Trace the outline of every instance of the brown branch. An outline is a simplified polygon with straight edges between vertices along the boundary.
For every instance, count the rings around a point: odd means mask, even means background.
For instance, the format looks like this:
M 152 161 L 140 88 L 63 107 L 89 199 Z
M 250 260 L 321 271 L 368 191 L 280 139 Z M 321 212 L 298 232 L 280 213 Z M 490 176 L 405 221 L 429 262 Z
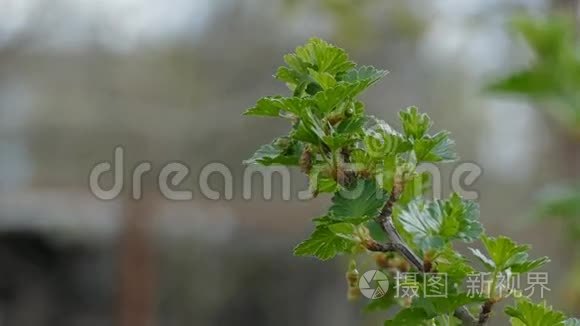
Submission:
M 396 180 L 391 195 L 376 220 L 384 231 L 388 236 L 391 242 L 386 244 L 382 244 L 372 240 L 366 241 L 364 244 L 367 249 L 371 251 L 388 252 L 396 251 L 400 254 L 421 273 L 425 273 L 430 271 L 430 267 L 426 268 L 426 264 L 414 253 L 404 241 L 397 230 L 392 219 L 392 214 L 393 208 L 403 189 L 401 180 Z M 462 325 L 468 326 L 485 325 L 479 324 L 479 320 L 472 316 L 472 315 L 465 306 L 461 306 L 454 311 L 454 316 L 462 321 Z
M 486 325 L 491 315 L 491 313 L 493 306 L 495 302 L 493 299 L 488 299 L 482 306 L 481 312 L 480 312 L 477 325 L 482 326 Z

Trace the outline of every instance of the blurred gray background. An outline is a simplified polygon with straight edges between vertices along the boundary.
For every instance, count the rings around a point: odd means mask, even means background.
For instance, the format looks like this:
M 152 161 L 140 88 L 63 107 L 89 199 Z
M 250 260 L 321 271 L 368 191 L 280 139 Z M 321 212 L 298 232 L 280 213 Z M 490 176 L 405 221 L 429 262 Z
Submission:
M 551 181 L 578 177 L 577 168 L 568 158 L 580 153 L 564 141 L 559 129 L 548 121 L 528 102 L 491 97 L 480 90 L 484 83 L 528 63 L 531 55 L 520 39 L 508 31 L 506 22 L 516 13 L 525 12 L 540 15 L 559 9 L 575 12 L 575 4 L 569 1 L 527 0 L 362 0 L 247 0 L 177 0 L 150 2 L 139 0 L 0 0 L 0 325 L 229 325 L 380 325 L 387 313 L 361 314 L 364 302 L 352 304 L 346 300 L 345 259 L 325 263 L 291 256 L 292 247 L 311 232 L 310 218 L 321 214 L 330 201 L 325 197 L 309 201 L 283 201 L 277 187 L 272 200 L 242 198 L 242 160 L 288 128 L 284 122 L 241 117 L 241 113 L 261 96 L 287 93 L 284 85 L 271 77 L 284 55 L 312 36 L 319 36 L 345 48 L 356 62 L 388 69 L 390 74 L 362 97 L 371 113 L 393 122 L 399 109 L 415 105 L 432 116 L 436 129 L 449 129 L 454 135 L 462 162 L 477 162 L 485 171 L 472 189 L 479 191 L 483 222 L 490 235 L 504 234 L 533 245 L 533 256 L 549 255 L 553 262 L 543 269 L 550 273 L 548 300 L 568 313 L 580 310 L 567 292 L 571 256 L 557 222 L 535 220 L 531 217 L 538 190 Z M 118 199 L 103 202 L 89 193 L 88 172 L 99 162 L 111 160 L 116 145 L 125 147 L 126 187 Z M 198 176 L 205 163 L 224 162 L 233 172 L 235 189 L 232 200 L 206 200 L 199 189 Z M 184 161 L 192 170 L 182 188 L 194 191 L 193 201 L 169 202 L 158 193 L 156 176 L 165 162 Z M 140 201 L 131 200 L 130 169 L 141 161 L 151 161 L 154 170 L 144 177 L 144 198 Z M 306 179 L 296 171 L 293 175 L 293 189 L 305 189 Z M 209 179 L 217 190 L 224 186 L 218 175 Z M 447 177 L 453 166 L 444 168 Z

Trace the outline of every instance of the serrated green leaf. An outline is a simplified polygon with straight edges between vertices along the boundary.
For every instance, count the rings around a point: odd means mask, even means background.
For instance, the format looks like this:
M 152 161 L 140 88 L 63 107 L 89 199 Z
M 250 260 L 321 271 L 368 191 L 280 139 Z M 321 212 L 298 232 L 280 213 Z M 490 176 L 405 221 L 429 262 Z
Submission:
M 348 83 L 365 82 L 369 86 L 373 84 L 381 79 L 389 73 L 385 70 L 380 70 L 375 68 L 371 66 L 362 66 L 361 68 L 355 68 L 350 70 L 341 77 L 341 81 L 350 82 Z
M 324 131 L 322 121 L 308 110 L 307 110 L 301 114 L 300 121 L 295 125 L 295 129 L 292 131 L 291 135 L 294 139 L 316 145 L 319 145 L 321 141 L 326 135 Z
M 349 252 L 356 243 L 352 241 L 339 236 L 330 230 L 329 226 L 323 224 L 316 227 L 315 231 L 311 234 L 310 238 L 304 241 L 294 248 L 294 254 L 297 256 L 313 256 L 321 260 L 328 260 L 333 258 L 339 254 Z
M 426 136 L 417 140 L 414 144 L 414 148 L 418 162 L 442 162 L 453 161 L 457 159 L 457 156 L 454 148 L 455 142 L 449 138 L 450 133 L 446 131 L 442 131 L 432 136 Z
M 363 90 L 364 90 L 359 83 L 345 83 L 341 82 L 332 87 L 316 93 L 312 98 L 317 108 L 317 113 L 324 114 L 328 113 L 338 108 L 340 104 L 347 104 L 351 101 Z
M 365 121 L 365 118 L 360 116 L 352 116 L 342 120 L 335 128 L 335 132 L 343 134 L 357 134 L 362 132 Z
M 328 225 L 329 230 L 331 231 L 337 236 L 354 242 L 358 240 L 355 234 L 356 234 L 356 225 L 349 223 L 348 223 L 342 222 L 344 223 L 340 223 L 332 224 Z
M 455 239 L 459 239 L 466 242 L 470 242 L 478 238 L 484 230 L 479 222 L 479 208 L 477 204 L 471 201 L 463 200 L 455 193 L 447 200 L 439 200 L 432 202 L 428 202 L 420 199 L 410 202 L 405 208 L 397 207 L 394 213 L 395 218 L 405 231 L 411 235 L 416 245 L 422 250 L 435 249 L 441 249 L 447 243 Z
M 286 82 L 286 83 L 291 90 L 295 92 L 294 96 L 300 96 L 303 92 L 307 85 L 307 80 L 308 76 L 307 71 L 307 67 L 305 67 L 305 71 L 303 73 L 285 66 L 283 66 L 278 68 L 275 77 L 279 80 Z
M 355 66 L 353 62 L 349 60 L 347 53 L 342 49 L 330 44 L 325 41 L 318 38 L 312 38 L 303 46 L 297 47 L 294 55 L 302 61 L 308 64 L 313 70 L 320 72 L 326 72 L 335 75 L 339 73 L 347 71 Z
M 510 270 L 514 273 L 518 273 L 520 274 L 528 272 L 536 269 L 550 262 L 550 260 L 548 257 L 544 256 L 534 260 L 524 260 L 523 258 L 519 258 L 517 263 L 513 263 L 510 268 Z
M 336 75 L 345 73 L 356 65 L 349 60 L 348 56 L 344 50 L 337 47 L 317 38 L 311 38 L 305 45 L 297 47 L 294 53 L 288 54 L 284 56 L 284 60 L 288 66 L 278 68 L 275 78 L 285 82 L 291 90 L 293 90 L 295 96 L 302 96 L 304 92 L 311 95 L 315 94 L 325 88 L 331 87 L 332 81 Z
M 509 238 L 504 236 L 500 236 L 495 238 L 483 235 L 481 239 L 490 258 L 488 258 L 478 250 L 474 249 L 471 249 L 472 253 L 483 263 L 488 270 L 502 272 L 509 269 L 514 273 L 525 273 L 538 268 L 550 261 L 547 257 L 543 257 L 533 260 L 528 258 L 528 250 L 531 248 L 527 245 L 519 245 Z
M 420 139 L 426 135 L 432 124 L 432 123 L 428 115 L 424 113 L 421 114 L 416 107 L 410 107 L 402 111 L 398 114 L 402 123 L 403 129 L 406 136 L 413 139 Z
M 388 196 L 375 182 L 368 180 L 359 181 L 353 189 L 345 190 L 338 192 L 332 199 L 333 204 L 329 211 L 335 218 L 344 220 L 357 219 L 361 218 L 366 219 L 370 219 L 377 216 L 384 205 Z
M 564 314 L 558 311 L 552 310 L 552 308 L 548 307 L 544 304 L 535 304 L 526 299 L 518 299 L 515 306 L 510 306 L 505 309 L 506 314 L 512 317 L 510 320 L 513 326 L 551 326 L 562 325 L 565 320 Z
M 282 112 L 289 112 L 299 116 L 309 105 L 308 100 L 294 97 L 287 98 L 289 97 L 271 96 L 273 97 L 265 97 L 259 100 L 255 106 L 245 111 L 243 115 L 256 116 L 265 116 L 276 117 L 280 116 Z
M 487 269 L 491 271 L 495 270 L 495 262 L 480 251 L 479 249 L 469 248 L 472 253 L 486 268 Z
M 243 164 L 258 164 L 266 166 L 275 165 L 287 165 L 291 166 L 299 164 L 299 160 L 302 153 L 302 147 L 298 142 L 291 140 L 286 137 L 281 137 L 268 144 L 264 145 L 259 148 L 250 159 L 244 161 Z
M 309 68 L 308 70 L 310 75 L 315 82 L 322 87 L 323 90 L 331 88 L 335 86 L 337 82 L 336 81 L 333 75 L 327 72 L 319 72 Z

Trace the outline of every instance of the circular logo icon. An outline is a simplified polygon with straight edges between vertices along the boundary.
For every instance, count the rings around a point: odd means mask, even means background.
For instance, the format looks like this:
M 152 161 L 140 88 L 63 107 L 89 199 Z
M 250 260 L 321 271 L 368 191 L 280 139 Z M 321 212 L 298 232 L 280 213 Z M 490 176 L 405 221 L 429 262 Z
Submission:
M 378 299 L 384 296 L 387 292 L 389 287 L 389 283 L 388 278 L 385 274 L 380 271 L 376 270 L 369 270 L 362 275 L 359 280 L 359 288 L 362 295 L 370 299 Z
M 401 144 L 401 138 L 389 125 L 385 124 L 377 124 L 367 129 L 367 135 L 364 140 L 365 145 L 367 149 L 371 156 L 376 156 L 381 157 L 387 154 L 395 152 Z

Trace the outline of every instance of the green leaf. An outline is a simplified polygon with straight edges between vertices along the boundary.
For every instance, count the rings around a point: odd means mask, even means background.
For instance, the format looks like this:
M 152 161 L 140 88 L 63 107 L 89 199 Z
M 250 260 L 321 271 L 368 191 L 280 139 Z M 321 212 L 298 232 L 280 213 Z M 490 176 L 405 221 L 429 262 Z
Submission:
M 365 147 L 370 155 L 377 158 L 383 158 L 400 153 L 404 153 L 412 149 L 412 145 L 404 136 L 393 129 L 384 121 L 373 117 L 368 118 L 368 125 L 364 141 Z
M 389 72 L 384 70 L 379 70 L 373 67 L 369 66 L 364 66 L 357 69 L 353 69 L 348 72 L 342 76 L 340 83 L 343 83 L 349 85 L 353 92 L 353 96 L 363 91 L 373 85 L 385 76 Z
M 275 77 L 279 80 L 286 82 L 287 86 L 294 92 L 294 96 L 301 96 L 305 89 L 309 78 L 307 71 L 308 71 L 308 68 L 305 64 L 304 68 L 304 72 L 284 66 L 278 68 Z
M 365 118 L 360 116 L 352 116 L 341 121 L 335 129 L 336 132 L 342 134 L 357 134 L 362 132 L 365 121 Z
M 450 283 L 454 282 L 458 283 L 474 272 L 474 270 L 469 264 L 466 258 L 459 254 L 450 244 L 443 249 L 436 253 L 436 258 L 433 260 L 436 266 L 435 268 L 439 273 L 446 274 Z
M 333 204 L 330 209 L 331 214 L 338 219 L 346 220 L 363 218 L 364 219 L 370 219 L 378 216 L 387 199 L 387 195 L 375 182 L 368 180 L 360 180 L 354 188 L 340 191 L 332 198 Z
M 480 260 L 480 261 L 486 268 L 487 269 L 491 271 L 495 270 L 496 266 L 494 261 L 481 252 L 479 249 L 469 248 L 473 255 Z
M 243 115 L 256 116 L 265 116 L 276 117 L 280 116 L 284 112 L 289 112 L 295 115 L 299 115 L 309 104 L 307 100 L 299 98 L 293 97 L 290 98 L 277 96 L 271 97 L 265 97 L 259 100 L 255 106 L 246 110 Z
M 558 311 L 554 311 L 551 307 L 548 307 L 544 304 L 535 304 L 526 299 L 518 299 L 515 306 L 510 306 L 505 309 L 506 314 L 512 317 L 510 320 L 512 325 L 517 326 L 549 326 L 562 325 L 565 320 L 564 314 Z
M 514 25 L 515 29 L 522 34 L 535 57 L 532 63 L 522 70 L 510 74 L 487 86 L 487 90 L 496 93 L 522 96 L 536 101 L 541 100 L 549 102 L 543 107 L 551 117 L 570 129 L 577 130 L 580 125 L 580 107 L 578 103 L 578 94 L 577 90 L 580 86 L 580 59 L 577 54 L 577 49 L 575 39 L 575 24 L 569 17 L 557 16 L 543 18 L 524 16 L 515 20 Z
M 339 105 L 345 105 L 350 103 L 363 89 L 360 84 L 354 83 L 344 83 L 342 82 L 331 88 L 318 92 L 312 97 L 313 101 L 317 108 L 316 113 L 325 114 L 339 108 Z
M 410 107 L 402 111 L 398 114 L 402 123 L 403 129 L 406 136 L 413 139 L 420 139 L 426 135 L 432 124 L 430 119 L 426 113 L 420 114 L 416 107 Z
M 522 34 L 529 45 L 540 58 L 556 60 L 564 52 L 573 51 L 575 32 L 575 24 L 569 17 L 563 16 L 557 16 L 541 19 L 529 16 L 519 16 L 514 19 L 512 23 L 514 28 Z
M 347 53 L 342 49 L 330 44 L 325 41 L 318 38 L 312 38 L 303 46 L 297 47 L 293 55 L 301 61 L 308 64 L 309 67 L 318 72 L 326 72 L 333 75 L 347 71 L 355 66 L 353 62 L 349 60 Z
M 311 95 L 316 93 L 324 88 L 331 87 L 332 81 L 336 75 L 344 73 L 352 68 L 356 65 L 349 60 L 348 56 L 344 50 L 337 47 L 317 38 L 311 38 L 305 45 L 297 47 L 294 53 L 283 56 L 287 66 L 279 68 L 275 76 L 276 78 L 285 82 L 291 90 L 293 90 L 295 96 L 302 96 L 304 92 Z
M 445 297 L 419 297 L 414 300 L 411 307 L 421 308 L 426 311 L 428 315 L 433 316 L 452 313 L 459 307 L 475 303 L 479 303 L 485 301 L 485 298 L 465 293 L 450 293 Z
M 313 256 L 321 260 L 328 260 L 334 258 L 336 255 L 349 252 L 355 244 L 355 242 L 338 235 L 331 230 L 328 225 L 323 224 L 316 227 L 315 231 L 311 234 L 310 238 L 299 244 L 294 250 L 294 254 L 297 256 Z
M 318 72 L 314 70 L 309 68 L 308 70 L 313 80 L 324 89 L 328 89 L 334 87 L 337 83 L 333 75 L 327 72 Z
M 419 297 L 414 300 L 409 308 L 403 309 L 392 319 L 385 322 L 384 326 L 405 326 L 428 325 L 432 325 L 424 323 L 440 315 L 449 314 L 453 313 L 458 308 L 465 305 L 482 302 L 484 299 L 479 297 L 468 295 L 464 293 L 456 293 L 454 294 L 450 294 L 446 297 Z
M 424 309 L 420 308 L 407 308 L 399 311 L 393 319 L 385 321 L 384 326 L 413 326 L 428 325 L 424 323 L 432 318 L 435 317 L 427 313 Z
M 380 70 L 375 68 L 371 66 L 362 66 L 362 67 L 349 70 L 347 73 L 342 76 L 341 81 L 343 81 L 351 83 L 364 82 L 366 86 L 365 88 L 375 83 L 381 79 L 389 73 L 385 70 Z
M 286 165 L 291 166 L 299 164 L 299 160 L 302 153 L 302 146 L 298 143 L 286 137 L 280 137 L 273 141 L 272 143 L 261 146 L 250 159 L 244 161 L 243 164 L 258 164 L 266 166 L 275 165 Z
M 300 121 L 296 124 L 295 128 L 291 134 L 292 137 L 297 140 L 313 144 L 318 145 L 325 136 L 322 121 L 308 110 L 302 113 Z
M 458 158 L 454 149 L 455 142 L 449 138 L 450 133 L 446 131 L 442 131 L 432 136 L 426 136 L 423 138 L 417 140 L 414 144 L 414 148 L 418 162 L 442 162 L 453 161 Z
M 336 181 L 328 174 L 327 170 L 329 169 L 327 164 L 318 164 L 313 166 L 310 172 L 309 177 L 309 189 L 312 194 L 325 193 L 333 193 L 339 190 L 340 188 Z
M 373 170 L 378 162 L 375 158 L 371 157 L 367 151 L 359 148 L 356 148 L 351 151 L 350 156 L 351 161 L 359 171 L 362 170 L 366 170 L 370 171 Z
M 322 140 L 331 150 L 337 150 L 350 144 L 353 144 L 357 139 L 354 135 L 344 134 L 339 134 L 335 133 L 335 134 L 328 136 L 324 136 Z
M 416 245 L 422 250 L 435 249 L 441 249 L 447 243 L 455 239 L 459 239 L 466 242 L 470 242 L 478 238 L 484 230 L 479 222 L 479 208 L 477 204 L 472 201 L 463 200 L 457 194 L 453 194 L 448 200 L 439 200 L 432 202 L 427 202 L 421 199 L 410 202 L 404 209 L 399 206 L 394 210 L 394 217 L 404 230 L 411 235 Z
M 580 66 L 574 50 L 574 24 L 564 17 L 554 17 L 546 19 L 540 19 L 533 17 L 518 17 L 513 24 L 516 30 L 522 34 L 536 56 L 535 61 L 528 69 L 516 72 L 488 86 L 487 89 L 494 92 L 510 93 L 528 96 L 532 98 L 549 97 L 560 97 L 565 92 L 566 84 L 569 80 L 577 80 L 577 71 Z
M 550 261 L 546 256 L 535 260 L 529 259 L 527 251 L 531 248 L 527 245 L 519 245 L 509 238 L 504 236 L 500 236 L 496 238 L 484 236 L 481 238 L 490 258 L 488 258 L 478 250 L 470 248 L 473 254 L 482 261 L 482 262 L 488 270 L 500 272 L 510 269 L 514 273 L 525 273 L 538 268 Z
M 328 225 L 329 230 L 335 234 L 337 236 L 341 238 L 353 241 L 358 241 L 357 237 L 355 236 L 356 232 L 356 225 L 355 225 L 351 223 L 335 223 L 337 224 L 332 224 Z
M 328 215 L 323 215 L 325 216 L 318 217 L 313 219 L 313 222 L 316 227 L 321 226 L 326 226 L 337 223 L 338 223 L 342 222 L 335 219 Z
M 535 270 L 544 265 L 550 262 L 550 259 L 545 256 L 534 260 L 525 260 L 522 258 L 513 263 L 510 268 L 513 273 L 525 273 L 530 271 Z
M 497 81 L 487 86 L 486 90 L 491 92 L 500 93 L 510 93 L 534 97 L 553 96 L 557 95 L 560 90 L 560 84 L 553 72 L 547 69 L 542 69 L 534 68 L 531 70 L 520 71 Z

